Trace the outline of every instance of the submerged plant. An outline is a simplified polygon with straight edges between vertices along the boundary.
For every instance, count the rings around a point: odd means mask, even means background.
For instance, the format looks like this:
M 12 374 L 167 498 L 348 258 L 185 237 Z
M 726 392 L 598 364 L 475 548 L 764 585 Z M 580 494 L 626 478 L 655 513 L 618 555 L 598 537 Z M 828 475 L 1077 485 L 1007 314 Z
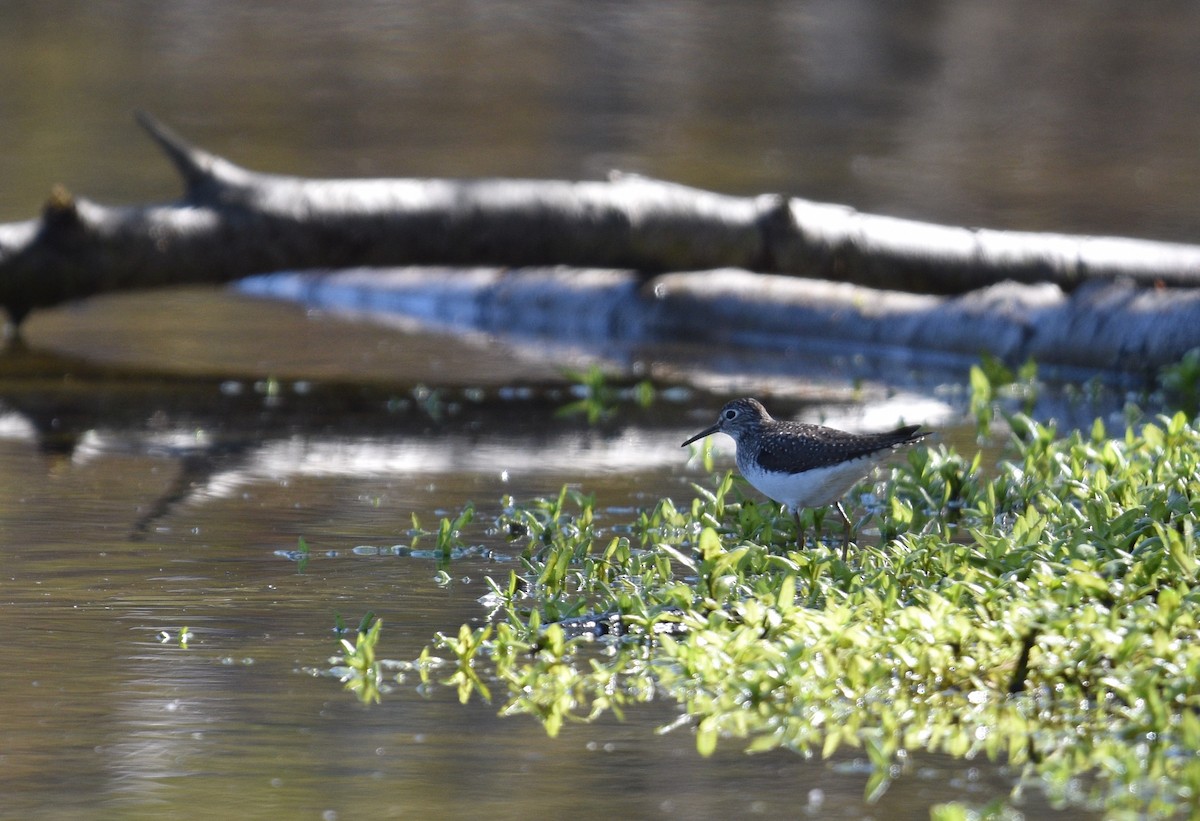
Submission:
M 522 547 L 519 570 L 490 584 L 491 623 L 440 636 L 424 655 L 423 680 L 430 681 L 431 660 L 443 656 L 460 698 L 497 699 L 504 714 L 529 713 L 555 734 L 565 723 L 621 711 L 648 699 L 674 699 L 702 754 L 732 740 L 754 751 L 781 747 L 826 756 L 846 746 L 864 750 L 873 768 L 868 793 L 886 790 L 893 764 L 908 750 L 1005 761 L 1056 799 L 1149 813 L 1175 812 L 1200 795 L 1200 598 L 1196 524 L 1200 508 L 1200 431 L 1180 414 L 1110 436 L 1102 424 L 1064 436 L 1023 416 L 1011 417 L 1009 450 L 992 475 L 984 476 L 978 456 L 966 457 L 944 447 L 914 450 L 878 497 L 884 524 L 880 543 L 858 545 L 843 562 L 835 545 L 797 551 L 779 534 L 794 526 L 776 507 L 744 500 L 729 473 L 713 477 L 686 507 L 664 499 L 605 537 L 597 530 L 592 498 L 566 489 L 555 499 L 519 504 L 506 499 L 502 522 Z M 955 817 L 961 808 L 946 806 L 941 817 Z

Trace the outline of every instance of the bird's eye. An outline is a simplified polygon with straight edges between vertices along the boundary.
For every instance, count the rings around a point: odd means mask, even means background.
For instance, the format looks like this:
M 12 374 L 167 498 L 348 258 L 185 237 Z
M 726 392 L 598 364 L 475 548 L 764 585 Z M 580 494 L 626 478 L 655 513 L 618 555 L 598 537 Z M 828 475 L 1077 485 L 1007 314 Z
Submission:
M 732 409 L 729 409 L 724 412 L 723 416 L 726 421 L 731 421 L 735 419 L 738 414 L 736 410 Z

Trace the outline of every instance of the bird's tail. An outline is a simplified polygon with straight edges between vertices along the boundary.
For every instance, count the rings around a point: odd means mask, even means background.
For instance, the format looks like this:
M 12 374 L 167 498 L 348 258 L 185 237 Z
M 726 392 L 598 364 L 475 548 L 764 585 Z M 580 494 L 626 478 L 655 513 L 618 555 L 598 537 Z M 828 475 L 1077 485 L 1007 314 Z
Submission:
M 892 445 L 898 446 L 917 443 L 933 433 L 932 431 L 922 430 L 920 425 L 912 425 L 898 428 L 891 432 L 890 436 L 893 440 Z

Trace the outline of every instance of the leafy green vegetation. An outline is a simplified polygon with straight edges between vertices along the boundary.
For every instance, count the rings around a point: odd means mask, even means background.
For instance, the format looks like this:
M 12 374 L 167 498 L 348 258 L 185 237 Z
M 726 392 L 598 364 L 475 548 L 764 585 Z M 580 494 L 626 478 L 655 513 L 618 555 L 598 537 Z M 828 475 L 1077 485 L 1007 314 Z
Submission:
M 1009 404 L 1020 402 L 1024 411 L 1029 414 L 1037 397 L 1037 366 L 1035 360 L 1029 359 L 1015 372 L 994 356 L 984 355 L 978 364 L 969 370 L 969 383 L 971 390 L 971 414 L 975 419 L 981 434 L 989 433 L 998 404 L 1002 402 Z
M 1200 347 L 1187 352 L 1178 363 L 1160 369 L 1158 380 L 1167 399 L 1173 403 L 1191 417 L 1195 417 L 1200 411 Z
M 334 670 L 344 682 L 346 687 L 357 695 L 361 701 L 368 704 L 378 702 L 381 698 L 381 690 L 384 674 L 384 665 L 377 661 L 375 648 L 379 640 L 383 622 L 375 619 L 375 613 L 368 613 L 361 619 L 353 641 L 343 637 L 339 641 L 342 650 L 341 665 Z M 340 617 L 338 628 L 342 628 Z
M 296 551 L 297 557 L 297 574 L 302 575 L 305 571 L 311 558 L 311 550 L 309 545 L 302 535 L 298 539 Z
M 440 635 L 416 663 L 423 684 L 452 685 L 464 702 L 475 697 L 497 701 L 503 714 L 535 716 L 552 736 L 566 723 L 624 711 L 650 699 L 674 699 L 702 754 L 731 742 L 752 751 L 782 748 L 825 757 L 844 747 L 862 749 L 873 767 L 867 795 L 880 793 L 908 751 L 924 751 L 1006 762 L 1057 802 L 1148 814 L 1180 813 L 1200 800 L 1200 604 L 1196 523 L 1200 508 L 1200 429 L 1181 414 L 1138 422 L 1113 437 L 1098 420 L 1089 431 L 1064 434 L 1022 415 L 1008 416 L 1008 450 L 994 467 L 943 446 L 913 449 L 877 491 L 878 544 L 860 544 L 842 561 L 836 545 L 798 551 L 793 546 L 795 524 L 775 506 L 746 499 L 732 475 L 712 475 L 682 508 L 668 498 L 620 523 L 597 524 L 593 498 L 564 488 L 557 498 L 521 503 L 506 498 L 498 524 L 521 548 L 520 568 L 489 584 L 490 623 Z M 978 811 L 947 804 L 934 810 L 936 818 L 1009 817 L 1000 804 Z M 347 665 L 354 668 L 366 655 L 347 644 Z M 359 697 L 379 697 L 364 685 Z
M 649 380 L 643 380 L 628 388 L 622 389 L 611 385 L 604 371 L 594 364 L 587 371 L 567 370 L 563 375 L 573 382 L 573 392 L 577 398 L 558 410 L 560 416 L 584 415 L 590 425 L 595 426 L 608 419 L 614 414 L 620 402 L 631 401 L 644 408 L 650 406 L 656 398 L 654 386 Z

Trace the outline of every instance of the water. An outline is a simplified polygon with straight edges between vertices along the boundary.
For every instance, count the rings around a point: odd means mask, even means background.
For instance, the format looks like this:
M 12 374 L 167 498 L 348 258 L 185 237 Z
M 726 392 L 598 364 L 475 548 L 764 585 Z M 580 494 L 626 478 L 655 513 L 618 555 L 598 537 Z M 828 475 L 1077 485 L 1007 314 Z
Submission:
M 373 610 L 385 620 L 383 654 L 412 659 L 435 633 L 483 619 L 484 576 L 506 577 L 513 549 L 486 531 L 504 496 L 554 495 L 568 481 L 597 496 L 603 526 L 664 495 L 687 501 L 695 478 L 676 443 L 709 422 L 687 415 L 687 396 L 600 432 L 552 415 L 560 399 L 542 389 L 588 359 L 572 349 L 382 326 L 221 291 L 174 291 L 99 299 L 33 315 L 25 328 L 27 346 L 0 357 L 0 818 L 748 817 L 926 818 L 931 804 L 956 798 L 981 803 L 1008 792 L 1011 774 L 977 763 L 923 757 L 874 804 L 863 802 L 867 771 L 851 752 L 826 763 L 783 753 L 746 757 L 734 743 L 702 760 L 686 727 L 660 736 L 676 708 L 659 702 L 549 738 L 532 719 L 497 717 L 500 705 L 459 705 L 447 689 L 422 697 L 409 682 L 367 709 L 331 679 L 313 675 L 337 649 L 333 626 Z M 179 185 L 129 115 L 144 107 L 207 147 L 251 168 L 308 175 L 597 177 L 614 167 L 732 193 L 779 191 L 902 216 L 978 225 L 1194 240 L 1200 76 L 1193 5 L 1142 10 L 1112 3 L 810 3 L 440 3 L 18 2 L 0 8 L 0 220 L 32 218 L 54 182 L 108 203 L 170 199 Z M 805 399 L 814 418 L 869 429 L 905 417 L 947 428 L 963 394 L 931 390 L 955 374 L 897 374 L 891 364 L 792 351 L 746 369 L 745 351 L 660 349 L 590 351 L 659 379 Z M 479 514 L 467 537 L 496 554 L 456 560 L 443 587 L 433 561 L 354 549 L 408 544 L 413 514 L 427 527 L 473 501 Z M 1034 792 L 1023 809 L 1029 819 L 1054 816 Z M 303 573 L 287 555 L 304 539 L 312 553 Z
M 145 108 L 206 147 L 256 169 L 314 176 L 500 176 L 597 178 L 613 167 L 731 193 L 783 192 L 894 215 L 960 224 L 1195 241 L 1194 179 L 1199 178 L 1200 54 L 1193 46 L 1200 15 L 1194 4 L 1136 8 L 1113 0 L 1056 3 L 925 0 L 896 6 L 865 2 L 759 3 L 701 0 L 646 4 L 560 0 L 445 0 L 431 3 L 207 2 L 8 0 L 0 14 L 0 219 L 28 219 L 58 181 L 83 195 L 113 202 L 173 197 L 179 187 L 151 144 L 132 124 L 131 110 Z

